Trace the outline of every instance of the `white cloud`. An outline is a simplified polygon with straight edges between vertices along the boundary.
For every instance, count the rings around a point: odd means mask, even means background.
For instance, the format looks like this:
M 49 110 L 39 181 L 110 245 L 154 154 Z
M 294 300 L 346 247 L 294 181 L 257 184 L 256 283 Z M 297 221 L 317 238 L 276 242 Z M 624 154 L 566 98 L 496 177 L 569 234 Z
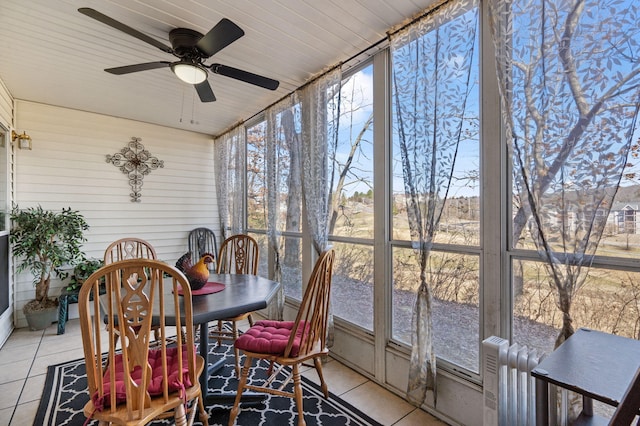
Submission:
M 364 69 L 351 76 L 343 82 L 341 94 L 342 98 L 341 113 L 345 114 L 353 109 L 353 115 L 350 119 L 355 125 L 363 124 L 368 118 L 373 108 L 373 78 L 370 67 Z

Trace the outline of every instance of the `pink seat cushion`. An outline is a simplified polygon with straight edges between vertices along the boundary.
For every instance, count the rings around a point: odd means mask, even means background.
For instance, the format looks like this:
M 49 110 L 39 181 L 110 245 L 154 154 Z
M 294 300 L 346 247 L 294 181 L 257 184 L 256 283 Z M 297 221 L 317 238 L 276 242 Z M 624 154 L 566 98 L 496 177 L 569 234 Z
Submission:
M 284 355 L 285 350 L 294 325 L 294 321 L 276 321 L 264 320 L 257 322 L 248 330 L 236 339 L 235 343 L 235 347 L 241 350 L 258 353 L 277 355 Z M 297 331 L 292 347 L 290 355 L 293 357 L 298 356 L 303 334 L 306 332 L 308 328 L 303 321 Z
M 170 347 L 166 349 L 167 354 L 168 378 L 168 386 L 169 392 L 180 391 L 192 386 L 188 371 L 188 355 L 186 346 L 183 345 L 182 356 L 182 369 L 179 365 L 178 352 L 178 347 Z M 157 395 L 161 395 L 163 391 L 163 382 L 162 353 L 160 349 L 153 349 L 149 351 L 148 361 L 152 371 L 151 378 L 148 388 L 148 393 L 152 396 Z M 124 377 L 122 354 L 117 354 L 115 360 L 115 382 L 116 403 L 124 402 L 127 398 Z M 110 380 L 110 370 L 112 366 L 109 366 L 104 375 L 104 382 L 103 386 L 104 396 L 99 398 L 97 392 L 93 397 L 94 404 L 97 410 L 110 406 L 111 385 Z M 142 369 L 138 366 L 134 368 L 131 376 L 135 383 L 140 383 Z M 182 383 L 178 380 L 182 373 Z

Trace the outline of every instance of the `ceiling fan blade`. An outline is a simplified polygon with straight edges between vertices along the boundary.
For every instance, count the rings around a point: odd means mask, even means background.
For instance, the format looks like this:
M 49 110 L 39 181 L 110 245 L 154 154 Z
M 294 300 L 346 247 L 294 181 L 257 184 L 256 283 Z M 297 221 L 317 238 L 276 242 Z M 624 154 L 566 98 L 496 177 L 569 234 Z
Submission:
M 219 64 L 211 64 L 209 67 L 212 71 L 214 73 L 229 77 L 265 88 L 271 90 L 276 90 L 279 86 L 279 81 L 255 74 L 246 71 L 231 67 Z
M 83 14 L 134 37 L 158 48 L 168 53 L 172 53 L 172 49 L 168 46 L 153 38 L 145 34 L 95 10 L 90 8 L 79 8 L 78 11 Z
M 197 42 L 196 47 L 208 57 L 213 55 L 241 37 L 245 34 L 241 28 L 227 18 L 223 18 L 206 34 Z
M 159 62 L 154 62 L 137 64 L 125 66 L 110 68 L 104 70 L 112 74 L 120 75 L 142 71 L 150 70 L 155 69 L 169 67 L 171 63 L 167 61 L 157 61 Z
M 204 80 L 202 83 L 196 84 L 194 86 L 200 98 L 201 102 L 214 102 L 216 99 L 211 87 L 208 81 Z

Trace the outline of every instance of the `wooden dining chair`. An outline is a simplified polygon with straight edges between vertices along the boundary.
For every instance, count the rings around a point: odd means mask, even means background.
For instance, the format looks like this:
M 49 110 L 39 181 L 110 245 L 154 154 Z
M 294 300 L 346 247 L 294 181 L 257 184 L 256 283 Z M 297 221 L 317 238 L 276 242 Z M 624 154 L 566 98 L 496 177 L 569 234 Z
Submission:
M 322 373 L 321 357 L 327 355 L 329 351 L 325 344 L 326 339 L 333 265 L 335 256 L 334 249 L 322 253 L 315 265 L 303 298 L 295 321 L 276 321 L 266 320 L 258 321 L 235 341 L 235 348 L 244 352 L 245 359 L 234 405 L 230 414 L 229 425 L 232 426 L 238 414 L 242 394 L 245 389 L 294 398 L 298 411 L 298 426 L 306 425 L 304 418 L 301 381 L 299 368 L 302 363 L 311 359 L 319 377 L 324 396 L 328 399 L 328 388 Z M 248 384 L 247 380 L 254 359 L 270 361 L 269 372 L 270 376 L 262 385 Z M 284 387 L 293 379 L 293 392 L 285 391 Z M 287 375 L 285 379 L 276 381 L 276 377 L 284 371 Z M 285 371 L 285 367 L 291 367 L 291 371 Z M 272 385 L 279 383 L 278 388 Z M 278 367 L 273 372 L 274 365 Z
M 107 265 L 116 261 L 128 259 L 158 259 L 155 250 L 151 244 L 143 239 L 132 237 L 126 237 L 113 242 L 108 246 L 104 253 L 104 264 Z
M 208 425 L 208 416 L 204 409 L 199 378 L 205 367 L 205 360 L 195 353 L 191 291 L 186 277 L 172 266 L 156 260 L 144 259 L 130 259 L 114 262 L 102 267 L 86 280 L 79 293 L 79 313 L 90 400 L 84 405 L 84 414 L 89 419 L 97 419 L 101 424 L 128 425 L 144 425 L 154 419 L 173 417 L 176 425 L 192 425 L 197 411 L 203 425 Z M 92 313 L 99 312 L 100 304 L 97 298 L 101 285 L 105 286 L 106 319 Z M 165 337 L 175 328 L 185 327 L 185 335 L 177 333 L 174 344 L 169 345 Z M 150 333 L 155 326 L 161 336 L 156 346 L 150 347 Z M 121 348 L 116 351 L 117 329 L 121 334 Z M 104 320 L 108 324 L 106 335 L 103 329 Z M 167 318 L 176 323 L 169 327 Z
M 190 231 L 188 238 L 188 249 L 191 254 L 191 258 L 194 262 L 201 258 L 206 254 L 210 254 L 217 258 L 218 254 L 217 240 L 214 233 L 211 229 L 204 227 L 199 227 Z M 213 272 L 217 270 L 217 259 L 215 261 L 207 264 L 209 269 Z
M 250 236 L 243 234 L 239 234 L 227 238 L 222 244 L 218 256 L 218 266 L 217 273 L 222 274 L 244 274 L 257 275 L 258 270 L 259 248 L 257 241 Z M 253 325 L 252 311 L 238 316 L 218 321 L 217 328 L 210 332 L 210 337 L 216 338 L 219 344 L 224 340 L 235 341 L 239 335 L 237 324 L 240 321 L 247 319 L 250 325 Z M 234 348 L 235 356 L 235 367 L 236 375 L 238 378 L 240 374 L 239 355 L 239 351 Z M 230 323 L 231 331 L 226 331 L 224 327 L 224 322 Z
M 104 265 L 107 265 L 117 261 L 129 259 L 158 259 L 155 250 L 151 244 L 144 239 L 133 237 L 125 237 L 112 242 L 107 248 L 104 253 Z M 154 328 L 154 336 L 158 339 L 158 334 Z
M 248 274 L 257 275 L 259 255 L 259 249 L 257 241 L 249 235 L 243 234 L 239 234 L 228 237 L 222 244 L 218 256 L 218 273 L 235 274 Z

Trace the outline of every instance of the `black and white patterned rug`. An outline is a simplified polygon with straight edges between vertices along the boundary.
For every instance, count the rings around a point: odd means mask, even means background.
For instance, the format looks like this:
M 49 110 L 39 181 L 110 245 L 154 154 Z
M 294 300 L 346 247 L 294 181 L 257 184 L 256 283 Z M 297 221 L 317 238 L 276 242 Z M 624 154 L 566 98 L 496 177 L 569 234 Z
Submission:
M 86 420 L 81 410 L 89 398 L 87 387 L 84 358 L 48 367 L 46 382 L 33 426 L 50 425 L 82 426 Z M 332 393 L 325 399 L 319 386 L 302 376 L 303 393 L 304 397 L 303 401 L 306 424 L 311 425 L 335 426 L 342 425 L 367 425 L 376 426 L 380 424 Z M 264 402 L 253 405 L 241 404 L 240 413 L 236 421 L 236 425 L 297 425 L 297 410 L 292 398 L 268 395 Z M 210 376 L 208 384 L 209 392 L 236 392 L 237 380 L 234 373 L 233 354 L 230 344 L 223 344 L 217 348 L 214 342 L 210 347 L 210 362 L 225 356 L 227 360 L 223 368 Z M 230 409 L 230 405 L 211 405 L 206 407 L 209 414 L 209 425 L 227 425 Z M 265 377 L 268 365 L 265 361 L 256 369 L 254 360 L 254 373 L 250 378 Z M 153 422 L 151 425 L 173 424 L 170 420 Z M 88 425 L 98 425 L 95 420 Z M 196 418 L 195 424 L 201 425 Z M 287 388 L 293 388 L 291 382 Z

